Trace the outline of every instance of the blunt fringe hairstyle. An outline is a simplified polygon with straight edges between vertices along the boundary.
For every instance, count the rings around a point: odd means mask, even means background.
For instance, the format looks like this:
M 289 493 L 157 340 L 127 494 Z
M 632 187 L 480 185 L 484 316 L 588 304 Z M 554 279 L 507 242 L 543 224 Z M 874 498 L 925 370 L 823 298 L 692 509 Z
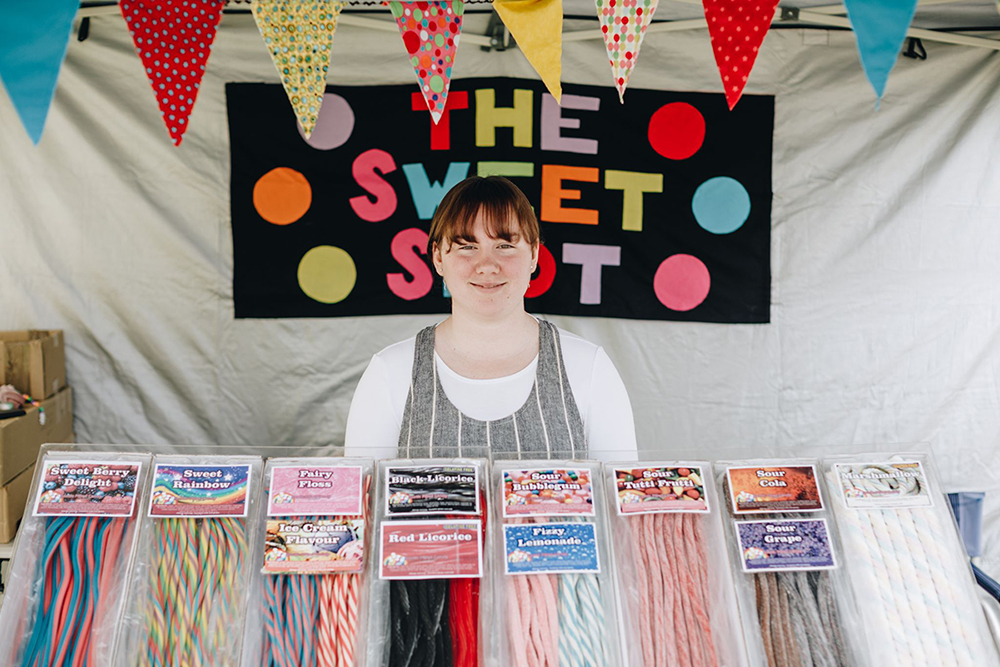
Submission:
M 540 231 L 537 219 L 530 203 L 521 190 L 509 180 L 501 176 L 473 177 L 464 180 L 452 188 L 441 201 L 432 219 L 427 248 L 428 254 L 432 253 L 435 243 L 441 248 L 446 240 L 449 244 L 475 239 L 473 229 L 478 213 L 483 211 L 487 235 L 511 242 L 517 236 L 534 245 L 540 242 Z

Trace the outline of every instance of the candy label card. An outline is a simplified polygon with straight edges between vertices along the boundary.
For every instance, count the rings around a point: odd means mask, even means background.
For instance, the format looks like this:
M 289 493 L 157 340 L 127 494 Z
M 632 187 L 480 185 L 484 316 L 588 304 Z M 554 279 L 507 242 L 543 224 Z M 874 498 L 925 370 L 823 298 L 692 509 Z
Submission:
M 246 517 L 251 465 L 212 465 L 156 464 L 154 472 L 154 486 L 150 504 L 149 515 L 155 517 Z
M 268 505 L 268 517 L 315 515 L 343 515 L 356 516 L 362 514 L 362 468 L 358 466 L 282 466 L 272 468 Z
M 427 520 L 405 521 L 386 521 L 381 524 L 380 549 L 380 579 L 437 579 L 482 577 L 482 524 L 480 519 L 457 519 L 439 521 Z
M 811 465 L 801 466 L 768 466 L 734 467 L 727 470 L 729 486 L 733 510 L 737 514 L 820 511 L 823 507 L 815 467 Z
M 746 572 L 777 570 L 816 570 L 836 568 L 836 563 L 829 535 L 827 521 L 823 519 L 772 520 L 735 522 L 740 550 L 742 569 Z
M 594 512 L 592 483 L 590 470 L 566 469 L 532 469 L 528 470 L 503 470 L 503 517 L 530 516 L 561 516 L 568 515 L 593 516 Z
M 131 516 L 135 505 L 135 495 L 139 485 L 141 461 L 108 461 L 46 460 L 33 511 L 34 516 Z
M 600 571 L 597 548 L 595 524 L 580 522 L 553 522 L 528 524 L 504 525 L 505 571 L 508 575 L 523 574 L 596 573 Z
M 394 466 L 386 469 L 386 515 L 473 514 L 479 514 L 479 488 L 478 467 L 469 465 L 448 465 L 444 466 Z
M 364 528 L 364 519 L 335 519 L 273 518 L 267 520 L 264 562 L 263 571 L 267 573 L 304 573 L 360 572 L 363 566 Z
M 885 462 L 834 464 L 834 471 L 847 507 L 854 509 L 880 509 L 928 507 L 933 505 L 928 482 L 924 469 L 919 461 Z
M 665 512 L 709 512 L 709 507 L 701 468 L 696 466 L 673 465 L 632 468 L 614 468 L 613 473 L 616 484 L 618 500 L 616 504 L 618 514 Z

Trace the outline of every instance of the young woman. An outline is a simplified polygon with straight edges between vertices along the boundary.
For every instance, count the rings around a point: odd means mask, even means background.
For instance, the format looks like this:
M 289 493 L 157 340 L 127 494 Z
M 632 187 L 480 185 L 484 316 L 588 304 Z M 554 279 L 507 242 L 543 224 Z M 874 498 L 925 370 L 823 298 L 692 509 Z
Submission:
M 347 422 L 346 455 L 385 457 L 585 458 L 592 455 L 608 458 L 633 456 L 637 447 L 631 405 L 619 374 L 603 349 L 525 312 L 524 295 L 538 260 L 540 237 L 538 221 L 525 195 L 506 178 L 472 177 L 455 186 L 442 200 L 431 223 L 428 247 L 436 271 L 442 276 L 451 296 L 452 314 L 444 321 L 374 355 L 355 392 Z

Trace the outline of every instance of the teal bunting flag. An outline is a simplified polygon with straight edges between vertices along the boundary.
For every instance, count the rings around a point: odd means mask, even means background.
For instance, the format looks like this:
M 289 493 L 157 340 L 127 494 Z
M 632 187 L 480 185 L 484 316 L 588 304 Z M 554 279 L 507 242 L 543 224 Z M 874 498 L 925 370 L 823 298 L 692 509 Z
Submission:
M 867 77 L 879 98 L 882 98 L 890 72 L 895 64 L 907 32 L 914 16 L 918 0 L 845 0 L 845 6 L 855 34 L 862 64 Z
M 80 4 L 78 0 L 0 0 L 0 78 L 30 138 L 37 145 L 41 137 L 48 112 L 52 102 L 60 69 L 66 53 L 74 19 Z

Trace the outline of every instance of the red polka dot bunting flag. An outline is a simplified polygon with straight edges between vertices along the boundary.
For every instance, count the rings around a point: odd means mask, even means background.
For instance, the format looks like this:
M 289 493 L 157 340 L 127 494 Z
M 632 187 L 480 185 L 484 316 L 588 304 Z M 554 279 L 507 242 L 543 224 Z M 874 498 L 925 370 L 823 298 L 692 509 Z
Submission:
M 779 0 L 703 0 L 704 11 L 708 25 L 713 51 L 721 77 L 728 105 L 731 111 L 740 99 L 759 51 L 760 46 L 769 28 Z
M 120 8 L 130 30 L 135 46 L 157 98 L 166 127 L 175 145 L 180 145 L 193 107 L 226 0 L 120 0 Z
M 597 12 L 616 87 L 622 104 L 625 90 L 631 73 L 635 66 L 643 37 L 657 7 L 657 0 L 596 0 Z
M 316 124 L 325 91 L 333 38 L 343 3 L 338 0 L 256 0 L 251 7 L 258 28 L 282 80 L 283 86 L 305 137 L 309 138 Z
M 439 122 L 445 109 L 455 57 L 459 41 L 463 19 L 464 7 L 462 0 L 440 0 L 424 2 L 402 2 L 395 0 L 388 3 L 402 35 L 403 42 L 417 77 L 419 86 L 435 124 Z

